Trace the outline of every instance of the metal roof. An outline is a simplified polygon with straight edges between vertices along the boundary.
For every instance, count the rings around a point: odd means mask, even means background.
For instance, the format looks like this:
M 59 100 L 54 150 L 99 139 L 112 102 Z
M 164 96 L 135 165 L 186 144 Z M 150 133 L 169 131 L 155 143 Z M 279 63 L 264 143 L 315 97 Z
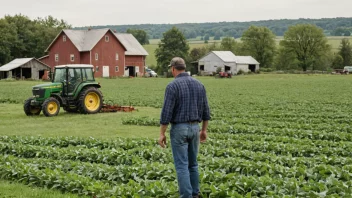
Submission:
M 14 59 L 14 60 L 0 67 L 0 71 L 10 71 L 23 65 L 29 62 L 35 58 L 17 58 L 19 59 Z
M 67 65 L 63 65 L 55 66 L 55 68 L 93 68 L 93 65 L 85 64 L 69 64 Z
M 148 53 L 138 41 L 132 34 L 124 33 L 114 33 L 117 38 L 122 44 L 126 49 L 125 55 L 141 55 L 145 56 L 149 55 Z
M 259 62 L 255 60 L 252 56 L 236 56 L 236 63 L 239 64 L 260 64 Z
M 237 59 L 236 58 L 235 54 L 234 54 L 230 51 L 212 51 L 212 53 L 213 53 L 219 57 L 219 58 L 225 62 L 236 62 Z
M 82 30 L 63 30 L 64 32 L 69 38 L 77 48 L 80 51 L 89 51 L 93 49 L 93 48 L 99 41 L 110 29 L 104 28 L 106 29 L 102 29 Z
M 203 58 L 207 56 L 211 53 L 213 53 L 220 58 L 223 62 L 228 63 L 246 64 L 261 64 L 255 60 L 252 56 L 237 56 L 230 51 L 212 51 L 203 57 Z
M 91 51 L 94 47 L 105 34 L 109 31 L 120 41 L 123 46 L 126 50 L 125 54 L 128 55 L 142 55 L 144 56 L 149 55 L 143 47 L 138 41 L 132 34 L 124 33 L 114 33 L 111 29 L 105 28 L 103 29 L 80 30 L 63 30 L 63 31 L 76 47 L 80 52 L 89 51 Z M 48 51 L 52 45 L 54 43 L 61 33 L 60 32 L 57 36 L 49 46 L 46 51 Z
M 45 55 L 37 59 L 40 60 L 41 60 L 45 58 L 49 57 L 49 55 Z

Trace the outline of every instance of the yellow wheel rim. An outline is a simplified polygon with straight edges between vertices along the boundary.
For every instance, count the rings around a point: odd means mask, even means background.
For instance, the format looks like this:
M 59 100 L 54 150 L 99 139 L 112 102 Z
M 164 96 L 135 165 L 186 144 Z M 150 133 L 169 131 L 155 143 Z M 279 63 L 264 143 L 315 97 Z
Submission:
M 53 114 L 55 114 L 57 112 L 58 108 L 58 106 L 56 102 L 49 102 L 47 106 L 47 109 L 48 113 Z
M 100 99 L 99 95 L 93 92 L 89 93 L 88 93 L 85 98 L 85 102 L 84 103 L 86 108 L 90 111 L 94 111 L 98 109 L 100 105 Z

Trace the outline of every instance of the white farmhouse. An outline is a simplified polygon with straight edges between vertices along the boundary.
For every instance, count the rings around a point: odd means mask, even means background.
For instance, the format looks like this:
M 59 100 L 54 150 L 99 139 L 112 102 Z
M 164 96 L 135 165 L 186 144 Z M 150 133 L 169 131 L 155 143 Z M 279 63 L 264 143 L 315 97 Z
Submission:
M 199 58 L 198 65 L 198 71 L 199 71 L 201 75 L 210 75 L 214 72 L 216 72 L 217 68 L 221 67 L 221 70 L 226 72 L 231 71 L 232 74 L 237 74 L 241 69 L 244 73 L 249 71 L 254 72 L 259 70 L 259 67 L 260 63 L 256 61 L 253 57 L 249 56 L 238 56 L 234 55 L 231 51 L 212 51 L 200 59 Z

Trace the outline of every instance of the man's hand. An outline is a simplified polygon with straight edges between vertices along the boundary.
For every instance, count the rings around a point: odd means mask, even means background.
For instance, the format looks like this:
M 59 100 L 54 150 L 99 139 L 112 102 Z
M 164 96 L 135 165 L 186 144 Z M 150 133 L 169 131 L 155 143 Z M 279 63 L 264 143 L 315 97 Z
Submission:
M 160 134 L 159 141 L 158 140 L 159 145 L 163 148 L 165 148 L 166 144 L 166 138 L 165 134 Z
M 200 141 L 201 143 L 205 143 L 207 138 L 207 134 L 206 130 L 202 130 L 201 132 L 200 130 Z

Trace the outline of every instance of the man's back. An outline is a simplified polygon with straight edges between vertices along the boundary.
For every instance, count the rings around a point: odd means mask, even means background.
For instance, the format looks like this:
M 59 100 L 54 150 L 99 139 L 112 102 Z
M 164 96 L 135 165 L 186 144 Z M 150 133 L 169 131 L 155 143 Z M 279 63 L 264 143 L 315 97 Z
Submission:
M 161 124 L 168 124 L 169 122 L 173 123 L 196 122 L 194 121 L 200 122 L 203 120 L 209 120 L 210 118 L 208 105 L 205 88 L 202 83 L 195 79 L 191 77 L 186 73 L 181 73 L 176 77 L 174 81 L 169 84 L 166 89 L 165 96 L 165 100 L 162 114 L 161 119 Z

